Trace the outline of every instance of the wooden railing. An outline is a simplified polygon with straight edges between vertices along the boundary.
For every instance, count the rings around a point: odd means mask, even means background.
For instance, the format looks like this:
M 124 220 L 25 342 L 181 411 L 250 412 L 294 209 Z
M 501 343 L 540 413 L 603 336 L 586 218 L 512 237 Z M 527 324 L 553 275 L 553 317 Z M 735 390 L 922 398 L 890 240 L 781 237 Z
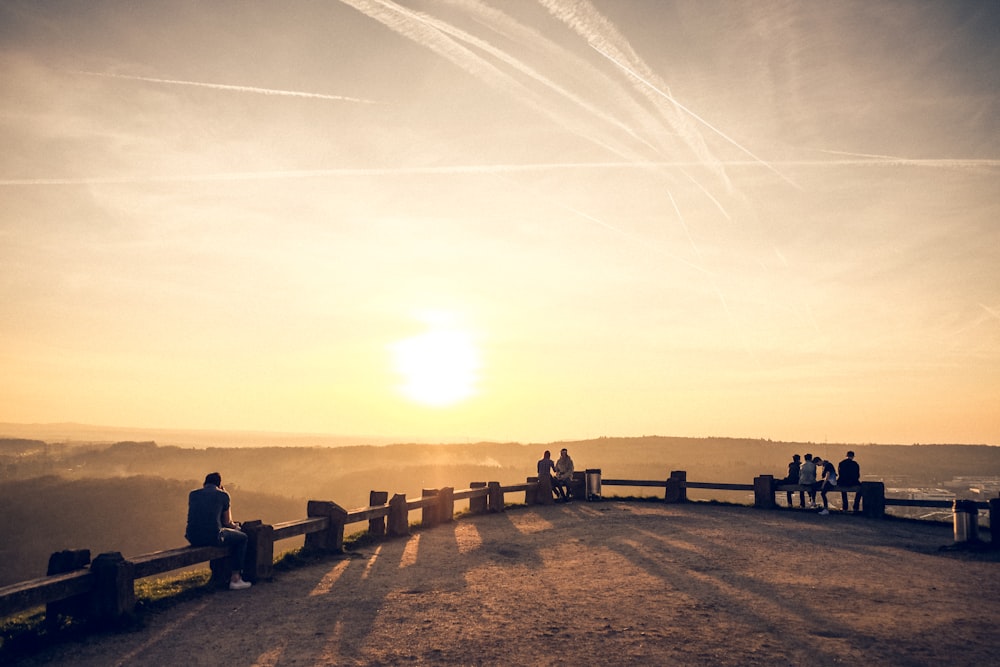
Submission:
M 308 501 L 306 518 L 268 525 L 258 521 L 247 521 L 241 526 L 248 535 L 247 566 L 243 576 L 250 581 L 268 580 L 273 576 L 274 544 L 281 540 L 305 535 L 306 548 L 331 552 L 342 551 L 345 525 L 367 521 L 369 535 L 396 537 L 410 534 L 409 512 L 422 509 L 420 525 L 428 528 L 454 519 L 456 501 L 468 500 L 470 513 L 504 512 L 507 494 L 523 492 L 526 505 L 553 503 L 550 485 L 530 476 L 524 484 L 502 486 L 499 482 L 473 482 L 468 489 L 424 489 L 420 498 L 409 500 L 400 493 L 388 499 L 388 493 L 372 491 L 369 506 L 348 511 L 329 501 Z M 188 546 L 126 558 L 117 552 L 101 553 L 90 563 L 89 552 L 61 552 L 52 556 L 48 576 L 0 588 L 0 617 L 45 605 L 48 621 L 64 615 L 84 617 L 99 625 L 114 625 L 128 619 L 135 607 L 134 581 L 209 561 L 213 581 L 222 585 L 230 576 L 229 549 L 220 546 L 198 547 Z M 771 475 L 756 476 L 752 485 L 687 481 L 685 471 L 673 471 L 666 480 L 602 479 L 600 469 L 574 473 L 570 492 L 578 498 L 593 500 L 601 498 L 601 486 L 664 488 L 664 503 L 687 502 L 687 489 L 699 489 L 754 492 L 754 507 L 769 509 L 777 507 L 773 496 L 779 488 Z M 863 514 L 874 517 L 884 516 L 886 505 L 944 508 L 953 506 L 950 501 L 886 498 L 882 482 L 862 482 Z M 991 544 L 1000 546 L 1000 498 L 974 504 L 977 509 L 990 509 Z M 61 561 L 75 564 L 70 572 L 53 572 L 53 562 Z M 57 560 L 56 555 L 72 556 Z
M 89 550 L 53 554 L 47 576 L 0 588 L 0 618 L 46 604 L 48 616 L 71 615 L 88 617 L 99 623 L 113 623 L 128 616 L 135 607 L 134 580 L 208 562 L 216 583 L 227 582 L 231 571 L 228 548 L 219 546 L 190 547 L 186 546 L 124 559 L 118 551 L 100 554 L 90 563 Z M 242 529 L 248 534 L 247 569 L 244 574 L 249 581 L 267 580 L 273 575 L 274 543 L 303 535 L 308 548 L 336 552 L 342 550 L 345 525 L 369 521 L 368 533 L 393 537 L 409 534 L 409 512 L 422 509 L 421 525 L 427 527 L 453 519 L 455 501 L 468 499 L 470 513 L 504 511 L 506 493 L 526 492 L 526 500 L 533 501 L 537 494 L 538 482 L 504 486 L 496 482 L 480 482 L 458 491 L 449 488 L 424 491 L 419 499 L 407 500 L 405 495 L 397 495 L 385 502 L 348 511 L 329 501 L 308 501 L 306 518 L 268 525 L 258 521 L 243 522 Z M 53 563 L 58 555 L 70 555 L 75 568 L 66 572 L 53 572 Z M 386 492 L 372 492 L 373 498 L 388 496 Z

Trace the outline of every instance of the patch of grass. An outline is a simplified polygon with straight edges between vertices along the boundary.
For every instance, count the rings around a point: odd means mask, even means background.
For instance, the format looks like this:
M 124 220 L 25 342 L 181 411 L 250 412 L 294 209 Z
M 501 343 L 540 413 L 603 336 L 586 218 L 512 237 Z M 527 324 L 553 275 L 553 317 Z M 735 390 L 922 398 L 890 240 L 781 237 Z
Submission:
M 196 598 L 213 591 L 214 587 L 211 583 L 211 573 L 209 569 L 200 569 L 171 576 L 159 578 L 149 578 L 137 580 L 135 584 L 136 604 L 136 612 L 147 610 L 168 608 L 179 602 Z
M 318 562 L 326 559 L 330 557 L 328 553 L 303 546 L 297 549 L 287 551 L 280 556 L 274 563 L 274 569 L 278 571 L 289 571 L 295 568 Z
M 0 619 L 0 664 L 7 664 L 56 644 L 79 639 L 89 634 L 103 631 L 85 620 L 67 615 L 47 620 L 45 607 L 40 607 Z M 180 602 L 197 598 L 213 591 L 210 571 L 206 568 L 161 578 L 148 578 L 137 580 L 135 584 L 136 606 L 134 615 L 120 629 L 137 629 L 142 627 L 142 611 L 167 609 Z
M 20 613 L 0 620 L 0 664 L 12 664 L 22 657 L 33 654 L 52 644 L 81 638 L 91 631 L 88 625 L 72 617 L 61 616 L 53 621 L 47 621 L 44 607 Z

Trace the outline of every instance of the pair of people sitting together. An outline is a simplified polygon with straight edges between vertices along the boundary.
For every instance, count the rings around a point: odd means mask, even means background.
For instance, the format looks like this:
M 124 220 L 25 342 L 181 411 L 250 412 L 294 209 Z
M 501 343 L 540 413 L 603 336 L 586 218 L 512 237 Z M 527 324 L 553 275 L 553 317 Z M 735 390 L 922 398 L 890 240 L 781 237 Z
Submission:
M 551 487 L 557 501 L 568 501 L 570 494 L 570 485 L 574 470 L 574 465 L 567 449 L 563 448 L 560 453 L 560 458 L 553 463 L 549 450 L 545 451 L 543 457 L 537 464 L 537 472 L 540 480 L 548 476 L 551 480 Z

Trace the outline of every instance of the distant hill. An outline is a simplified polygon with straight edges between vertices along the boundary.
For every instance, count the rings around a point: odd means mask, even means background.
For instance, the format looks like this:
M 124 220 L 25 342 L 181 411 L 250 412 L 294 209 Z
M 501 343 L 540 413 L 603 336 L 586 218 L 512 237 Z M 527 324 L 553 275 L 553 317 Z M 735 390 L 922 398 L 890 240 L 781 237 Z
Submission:
M 123 441 L 155 441 L 163 445 L 190 447 L 325 446 L 333 447 L 370 444 L 389 444 L 393 439 L 375 436 L 348 436 L 324 434 L 178 429 L 120 427 L 82 424 L 69 422 L 34 424 L 0 422 L 0 439 L 14 439 L 19 438 L 39 440 L 50 443 L 63 443 L 76 444 L 99 443 L 106 444 Z
M 812 453 L 838 462 L 850 448 L 855 451 L 864 477 L 931 487 L 959 476 L 1000 476 L 1000 448 L 981 445 L 863 445 L 792 443 L 722 438 L 685 438 L 652 436 L 639 438 L 611 438 L 540 445 L 509 443 L 485 443 L 445 445 L 401 444 L 384 446 L 191 448 L 130 441 L 101 445 L 40 444 L 36 441 L 24 441 L 24 452 L 0 442 L 0 482 L 54 473 L 68 479 L 120 477 L 143 475 L 183 481 L 188 484 L 201 481 L 208 471 L 221 471 L 229 487 L 292 498 L 332 500 L 348 508 L 366 504 L 371 489 L 418 496 L 421 489 L 445 486 L 463 487 L 472 481 L 522 482 L 535 473 L 535 463 L 546 448 L 556 457 L 561 446 L 567 446 L 578 470 L 600 468 L 605 477 L 637 479 L 666 479 L 672 470 L 687 470 L 689 480 L 746 483 L 762 473 L 783 477 L 792 454 Z
M 749 483 L 759 474 L 783 475 L 792 454 L 812 453 L 838 462 L 849 448 L 855 450 L 865 478 L 886 480 L 888 485 L 937 486 L 955 477 L 1000 477 L 1000 448 L 981 445 L 861 445 L 794 443 L 718 438 L 650 437 L 613 438 L 534 445 L 511 443 L 366 445 L 335 447 L 224 447 L 188 448 L 145 441 L 73 444 L 24 439 L 0 439 L 0 528 L 5 539 L 0 543 L 0 585 L 43 574 L 50 552 L 68 548 L 90 548 L 93 556 L 103 551 L 119 551 L 127 556 L 182 545 L 187 492 L 200 484 L 207 472 L 220 471 L 232 496 L 237 520 L 260 519 L 272 523 L 304 517 L 307 499 L 330 500 L 349 510 L 367 505 L 371 489 L 419 497 L 424 488 L 465 488 L 472 481 L 518 483 L 535 474 L 535 462 L 547 448 L 557 457 L 560 447 L 567 447 L 579 470 L 601 468 L 604 478 L 665 480 L 672 470 L 686 470 L 690 481 Z M 617 488 L 612 493 L 639 492 Z

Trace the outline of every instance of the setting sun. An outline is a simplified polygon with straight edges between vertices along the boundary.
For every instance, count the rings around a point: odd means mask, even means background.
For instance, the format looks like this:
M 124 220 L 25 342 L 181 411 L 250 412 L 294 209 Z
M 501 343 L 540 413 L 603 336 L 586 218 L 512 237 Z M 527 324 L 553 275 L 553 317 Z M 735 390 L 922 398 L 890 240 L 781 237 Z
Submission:
M 476 394 L 475 385 L 480 364 L 478 352 L 468 332 L 433 324 L 426 332 L 397 342 L 392 347 L 396 369 L 405 382 L 398 388 L 406 397 L 418 403 L 438 407 L 450 406 Z

